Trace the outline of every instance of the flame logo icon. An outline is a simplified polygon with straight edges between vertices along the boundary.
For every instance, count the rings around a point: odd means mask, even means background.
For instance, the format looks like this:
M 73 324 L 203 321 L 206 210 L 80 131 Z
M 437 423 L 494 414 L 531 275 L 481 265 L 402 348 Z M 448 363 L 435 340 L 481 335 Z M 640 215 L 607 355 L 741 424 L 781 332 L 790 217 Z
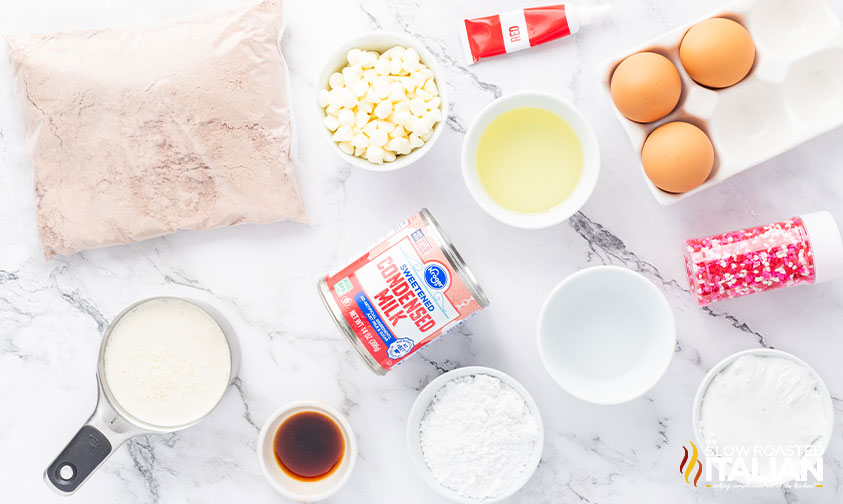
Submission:
M 698 450 L 695 444 L 689 441 L 692 447 L 692 450 L 689 461 L 689 452 L 687 448 L 683 446 L 684 456 L 680 464 L 680 473 L 684 474 L 684 479 L 686 483 L 690 484 L 689 479 L 696 465 L 696 474 L 693 480 L 693 484 L 696 488 L 699 478 L 701 477 L 702 469 L 701 463 L 698 459 Z

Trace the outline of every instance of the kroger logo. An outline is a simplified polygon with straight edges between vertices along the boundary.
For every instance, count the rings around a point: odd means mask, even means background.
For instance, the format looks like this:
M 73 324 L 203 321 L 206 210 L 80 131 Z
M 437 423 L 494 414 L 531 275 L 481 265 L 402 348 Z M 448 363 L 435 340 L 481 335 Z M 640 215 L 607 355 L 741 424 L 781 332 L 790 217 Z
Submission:
M 427 265 L 424 269 L 424 279 L 426 284 L 431 288 L 435 290 L 443 290 L 447 288 L 449 284 L 449 276 L 445 266 L 437 262 Z

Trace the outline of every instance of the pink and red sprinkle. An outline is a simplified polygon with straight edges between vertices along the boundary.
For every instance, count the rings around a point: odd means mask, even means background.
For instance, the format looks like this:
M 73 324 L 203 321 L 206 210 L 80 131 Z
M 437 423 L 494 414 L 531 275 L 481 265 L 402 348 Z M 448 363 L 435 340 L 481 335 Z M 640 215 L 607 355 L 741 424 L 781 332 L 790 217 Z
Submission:
M 813 283 L 815 276 L 813 255 L 804 224 L 799 216 L 787 221 L 696 239 L 690 239 L 685 242 L 685 262 L 691 290 L 701 306 L 716 301 L 798 284 L 804 282 Z

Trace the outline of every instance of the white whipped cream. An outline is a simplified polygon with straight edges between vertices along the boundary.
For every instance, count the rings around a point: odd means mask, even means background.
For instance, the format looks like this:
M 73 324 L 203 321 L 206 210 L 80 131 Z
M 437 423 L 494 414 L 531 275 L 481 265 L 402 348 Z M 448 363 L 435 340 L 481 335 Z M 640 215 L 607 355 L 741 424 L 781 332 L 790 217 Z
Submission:
M 788 358 L 744 354 L 716 375 L 705 392 L 701 405 L 700 428 L 708 450 L 716 449 L 718 454 L 729 453 L 736 449 L 740 453 L 751 453 L 758 458 L 757 478 L 748 478 L 755 481 L 777 481 L 781 479 L 779 470 L 789 457 L 791 462 L 797 462 L 804 456 L 807 447 L 816 447 L 829 428 L 825 417 L 823 399 L 818 390 L 818 380 L 810 369 Z M 745 457 L 746 464 L 751 468 L 751 457 Z

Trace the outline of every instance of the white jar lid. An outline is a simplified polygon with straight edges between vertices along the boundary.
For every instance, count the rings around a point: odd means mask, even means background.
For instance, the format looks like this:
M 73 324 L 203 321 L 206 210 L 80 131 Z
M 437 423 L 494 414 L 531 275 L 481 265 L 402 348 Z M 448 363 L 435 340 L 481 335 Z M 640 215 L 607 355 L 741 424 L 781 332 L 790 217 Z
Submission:
M 815 272 L 815 284 L 835 279 L 843 276 L 843 239 L 836 221 L 828 211 L 820 211 L 799 216 L 805 226 L 813 253 Z

